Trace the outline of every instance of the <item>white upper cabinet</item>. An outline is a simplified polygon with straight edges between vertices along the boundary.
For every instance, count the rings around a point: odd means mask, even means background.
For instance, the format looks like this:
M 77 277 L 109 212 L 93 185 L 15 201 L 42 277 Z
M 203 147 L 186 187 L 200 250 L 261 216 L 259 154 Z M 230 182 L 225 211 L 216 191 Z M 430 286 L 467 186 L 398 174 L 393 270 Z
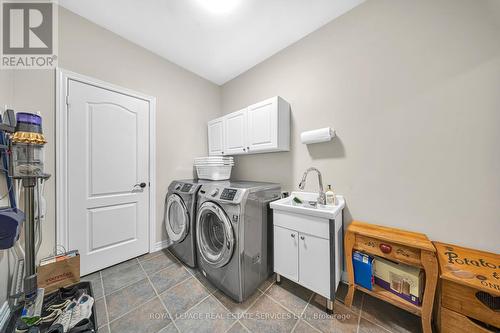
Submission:
M 224 118 L 218 118 L 208 122 L 208 143 L 209 155 L 223 155 L 224 153 L 223 148 L 224 150 L 224 139 L 223 135 L 224 131 Z
M 225 136 L 224 153 L 226 155 L 230 155 L 241 154 L 246 152 L 246 131 L 247 111 L 248 110 L 245 109 L 232 113 L 224 117 L 224 138 Z
M 276 96 L 250 106 L 246 108 L 229 114 L 223 117 L 223 132 L 222 134 L 224 145 L 221 153 L 215 153 L 209 148 L 209 153 L 210 154 L 217 154 L 232 155 L 284 151 L 290 151 L 290 106 L 285 100 L 280 97 Z M 218 136 L 210 136 L 210 124 L 215 121 L 209 122 L 209 146 L 210 147 L 215 146 L 210 141 L 217 139 Z
M 278 147 L 278 106 L 277 108 L 278 98 L 272 98 L 262 102 L 249 106 L 247 110 L 247 148 L 249 152 L 272 151 Z

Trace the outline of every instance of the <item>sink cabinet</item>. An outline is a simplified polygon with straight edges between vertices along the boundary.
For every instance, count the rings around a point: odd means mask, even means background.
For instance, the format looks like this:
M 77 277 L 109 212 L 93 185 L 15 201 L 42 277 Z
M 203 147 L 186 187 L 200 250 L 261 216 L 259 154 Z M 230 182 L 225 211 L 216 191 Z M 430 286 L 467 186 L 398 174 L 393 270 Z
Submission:
M 342 266 L 343 231 L 342 208 L 338 209 L 332 218 L 325 218 L 303 214 L 299 214 L 284 210 L 280 210 L 275 207 L 273 211 L 273 230 L 274 270 L 277 274 L 293 281 L 333 301 L 335 297 L 335 292 L 341 278 Z
M 314 290 L 318 293 L 328 298 L 330 295 L 330 259 L 328 254 L 330 245 L 328 239 L 318 237 L 302 233 L 299 233 L 299 261 L 300 265 L 299 278 L 298 282 L 305 287 L 309 289 Z
M 299 272 L 298 268 L 299 260 L 299 250 L 298 241 L 299 233 L 295 231 L 277 226 L 274 226 L 274 244 L 280 244 L 274 247 L 274 270 L 296 282 L 299 280 Z

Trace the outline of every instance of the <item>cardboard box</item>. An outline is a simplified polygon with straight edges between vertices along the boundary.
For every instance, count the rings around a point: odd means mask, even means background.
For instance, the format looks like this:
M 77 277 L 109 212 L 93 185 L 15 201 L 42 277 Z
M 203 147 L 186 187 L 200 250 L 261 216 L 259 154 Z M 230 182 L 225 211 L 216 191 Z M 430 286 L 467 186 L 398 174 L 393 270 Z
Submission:
M 374 260 L 374 266 L 375 284 L 416 305 L 421 305 L 423 296 L 423 290 L 425 285 L 424 280 L 424 272 L 420 268 L 406 265 L 401 263 L 397 263 L 386 260 L 382 258 L 376 257 Z

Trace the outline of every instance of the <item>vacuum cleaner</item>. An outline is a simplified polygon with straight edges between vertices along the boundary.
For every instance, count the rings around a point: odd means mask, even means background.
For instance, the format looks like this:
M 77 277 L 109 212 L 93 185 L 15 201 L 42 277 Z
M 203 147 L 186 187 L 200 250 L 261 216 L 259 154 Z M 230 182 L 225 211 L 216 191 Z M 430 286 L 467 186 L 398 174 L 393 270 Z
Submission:
M 44 146 L 46 142 L 42 129 L 42 119 L 38 114 L 20 112 L 16 114 L 16 122 L 15 131 L 10 137 L 10 150 L 11 154 L 10 161 L 9 172 L 13 180 L 19 180 L 21 185 L 24 189 L 24 212 L 25 216 L 24 221 L 24 247 L 25 257 L 24 262 L 25 272 L 23 288 L 24 300 L 24 306 L 21 316 L 23 320 L 28 324 L 35 322 L 40 318 L 44 294 L 44 288 L 37 288 L 36 261 L 36 256 L 41 240 L 41 233 L 40 226 L 35 224 L 35 188 L 51 176 L 44 172 Z M 40 201 L 40 196 L 38 190 L 38 204 Z M 40 218 L 40 210 L 39 208 L 37 216 Z M 35 236 L 38 230 L 38 241 Z

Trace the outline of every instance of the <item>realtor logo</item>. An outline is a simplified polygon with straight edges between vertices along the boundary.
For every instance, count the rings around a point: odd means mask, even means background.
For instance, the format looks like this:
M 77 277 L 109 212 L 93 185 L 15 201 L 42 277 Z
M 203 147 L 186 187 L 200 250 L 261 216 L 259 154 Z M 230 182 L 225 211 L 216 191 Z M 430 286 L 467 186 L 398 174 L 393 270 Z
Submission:
M 1 26 L 2 31 L 1 34 L 2 42 L 1 67 L 5 69 L 9 68 L 20 69 L 48 69 L 56 67 L 57 25 L 57 4 L 49 0 L 19 1 L 8 1 L 4 0 L 1 4 L 1 17 L 2 21 Z

